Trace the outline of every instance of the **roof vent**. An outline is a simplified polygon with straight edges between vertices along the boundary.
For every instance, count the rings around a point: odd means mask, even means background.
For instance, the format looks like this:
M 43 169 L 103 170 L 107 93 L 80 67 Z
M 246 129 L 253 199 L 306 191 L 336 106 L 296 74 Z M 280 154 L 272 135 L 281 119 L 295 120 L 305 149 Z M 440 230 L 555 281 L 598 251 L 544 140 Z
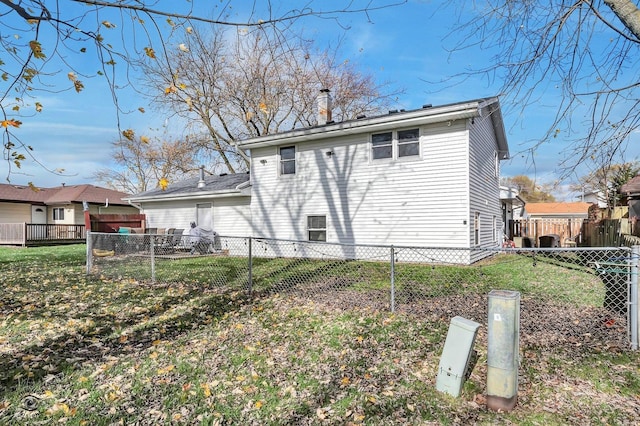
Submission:
M 389 110 L 388 112 L 389 114 L 393 114 L 398 113 L 398 112 L 397 108 L 396 110 Z
M 204 178 L 204 165 L 201 165 L 200 167 L 199 176 L 199 180 L 197 186 L 199 188 L 203 188 L 206 184 Z
M 366 115 L 364 114 L 360 114 L 356 116 L 357 119 L 361 119 L 366 118 Z
M 432 106 L 432 104 L 424 104 L 422 107 L 424 109 L 433 107 Z
M 222 177 L 227 175 L 227 173 L 222 173 L 218 176 Z

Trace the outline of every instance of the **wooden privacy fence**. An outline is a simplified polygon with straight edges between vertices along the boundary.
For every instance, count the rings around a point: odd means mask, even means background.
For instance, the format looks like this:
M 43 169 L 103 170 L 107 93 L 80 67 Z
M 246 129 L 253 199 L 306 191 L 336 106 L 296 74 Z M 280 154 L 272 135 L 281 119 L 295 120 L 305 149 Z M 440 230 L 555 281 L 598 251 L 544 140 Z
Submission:
M 144 214 L 100 214 L 96 215 L 85 212 L 85 224 L 89 225 L 92 232 L 105 232 L 109 233 L 118 232 L 120 227 L 139 228 L 146 228 L 146 218 Z
M 537 246 L 539 245 L 539 237 L 553 234 L 559 236 L 560 244 L 564 246 L 571 244 L 580 242 L 581 234 L 584 220 L 573 218 L 551 218 L 549 219 L 522 219 L 509 221 L 509 239 L 513 240 L 516 237 L 528 237 L 532 239 L 533 243 Z
M 625 218 L 619 219 L 604 219 L 596 221 L 592 221 L 577 219 L 525 219 L 509 221 L 509 237 L 512 241 L 515 237 L 529 237 L 534 245 L 539 246 L 540 236 L 554 234 L 559 236 L 561 246 L 571 246 L 576 245 L 584 247 L 619 247 L 636 245 L 640 244 L 640 227 L 636 221 Z
M 640 245 L 640 227 L 635 220 L 630 220 L 626 218 L 620 219 L 605 219 L 598 221 L 585 222 L 583 227 L 584 245 L 592 247 L 616 247 Z

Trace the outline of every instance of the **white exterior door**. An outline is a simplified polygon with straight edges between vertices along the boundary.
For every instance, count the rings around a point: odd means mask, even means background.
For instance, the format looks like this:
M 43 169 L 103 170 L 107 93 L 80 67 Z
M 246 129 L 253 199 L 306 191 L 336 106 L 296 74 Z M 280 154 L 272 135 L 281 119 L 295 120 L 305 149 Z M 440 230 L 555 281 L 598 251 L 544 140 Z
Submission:
M 31 206 L 31 223 L 36 224 L 46 224 L 47 222 L 47 210 L 45 206 Z
M 212 203 L 200 203 L 196 205 L 196 224 L 200 227 L 208 229 L 213 231 L 213 214 Z

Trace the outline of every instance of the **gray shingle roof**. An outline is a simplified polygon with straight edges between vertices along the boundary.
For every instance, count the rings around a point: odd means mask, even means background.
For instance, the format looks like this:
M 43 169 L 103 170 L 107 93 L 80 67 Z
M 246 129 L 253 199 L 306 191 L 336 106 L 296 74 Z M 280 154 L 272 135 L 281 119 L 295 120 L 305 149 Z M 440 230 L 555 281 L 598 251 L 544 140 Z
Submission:
M 134 200 L 144 198 L 149 198 L 192 195 L 205 194 L 237 190 L 237 186 L 249 181 L 250 177 L 248 173 L 238 173 L 236 174 L 225 174 L 218 176 L 204 176 L 205 186 L 201 188 L 198 187 L 199 177 L 192 178 L 177 182 L 171 183 L 163 190 L 159 188 L 134 195 L 128 198 Z

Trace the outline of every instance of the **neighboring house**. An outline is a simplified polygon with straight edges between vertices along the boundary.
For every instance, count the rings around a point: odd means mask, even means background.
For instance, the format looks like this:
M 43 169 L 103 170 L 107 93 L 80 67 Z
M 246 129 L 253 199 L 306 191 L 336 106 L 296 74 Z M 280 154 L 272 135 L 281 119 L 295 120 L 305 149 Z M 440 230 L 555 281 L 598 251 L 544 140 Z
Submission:
M 103 213 L 116 214 L 139 213 L 138 209 L 130 205 L 127 201 L 123 200 L 129 194 L 87 184 L 62 186 L 51 188 L 39 188 L 35 189 L 27 186 L 8 184 L 0 184 L 0 223 L 22 223 L 72 225 L 85 225 L 83 202 L 87 203 L 90 213 L 94 214 Z
M 417 110 L 403 111 L 337 123 L 331 121 L 330 97 L 319 100 L 319 126 L 245 140 L 238 147 L 251 153 L 250 182 L 244 174 L 231 181 L 231 175 L 190 180 L 171 185 L 164 191 L 151 191 L 130 197 L 146 216 L 148 227 L 183 227 L 195 219 L 201 226 L 204 218 L 219 234 L 297 240 L 323 241 L 350 244 L 376 244 L 452 248 L 500 247 L 503 224 L 499 179 L 500 161 L 508 157 L 508 147 L 498 99 L 488 98 L 435 107 L 429 105 Z
M 587 191 L 577 197 L 583 202 L 586 202 L 592 204 L 597 204 L 599 209 L 604 209 L 608 207 L 606 196 L 602 191 Z
M 514 187 L 500 186 L 500 196 L 502 207 L 503 234 L 503 238 L 509 238 L 509 232 L 507 228 L 509 221 L 520 219 L 524 211 L 524 207 L 526 203 L 525 200 L 520 197 L 518 189 Z
M 628 215 L 629 219 L 637 220 L 640 216 L 640 174 L 631 179 L 626 183 L 620 187 L 620 194 L 627 198 L 628 211 Z
M 527 219 L 577 219 L 581 221 L 588 218 L 590 208 L 593 204 L 586 202 L 552 202 L 548 203 L 527 203 L 524 207 L 525 213 L 523 217 Z

